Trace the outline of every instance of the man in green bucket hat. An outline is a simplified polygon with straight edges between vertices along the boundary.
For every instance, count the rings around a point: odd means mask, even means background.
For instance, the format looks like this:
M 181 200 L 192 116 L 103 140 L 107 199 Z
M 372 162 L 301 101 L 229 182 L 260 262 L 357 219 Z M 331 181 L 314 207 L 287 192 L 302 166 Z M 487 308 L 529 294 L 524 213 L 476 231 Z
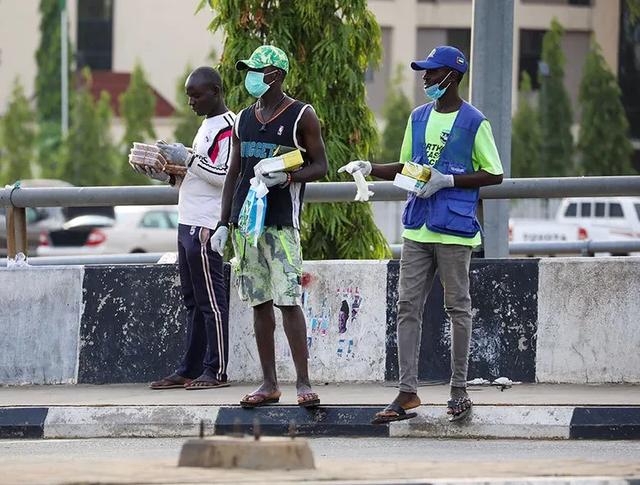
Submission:
M 214 236 L 226 240 L 230 226 L 235 255 L 234 269 L 240 297 L 253 308 L 255 334 L 263 375 L 263 383 L 257 390 L 245 396 L 241 401 L 242 407 L 251 408 L 277 402 L 280 398 L 276 372 L 274 336 L 275 324 L 274 306 L 280 309 L 297 375 L 297 404 L 303 407 L 319 406 L 319 396 L 312 390 L 308 373 L 308 355 L 306 325 L 301 305 L 302 260 L 300 242 L 300 220 L 305 184 L 322 178 L 326 175 L 328 165 L 319 121 L 312 106 L 289 97 L 283 90 L 283 83 L 289 71 L 289 62 L 286 54 L 276 46 L 264 45 L 257 48 L 249 58 L 236 62 L 236 69 L 246 71 L 245 88 L 257 101 L 239 113 L 234 126 L 229 169 L 223 192 L 221 223 Z M 253 247 L 234 226 L 238 225 L 240 211 L 254 177 L 265 184 L 268 188 L 264 231 Z M 304 165 L 295 171 L 267 171 L 263 160 L 293 150 L 300 150 Z

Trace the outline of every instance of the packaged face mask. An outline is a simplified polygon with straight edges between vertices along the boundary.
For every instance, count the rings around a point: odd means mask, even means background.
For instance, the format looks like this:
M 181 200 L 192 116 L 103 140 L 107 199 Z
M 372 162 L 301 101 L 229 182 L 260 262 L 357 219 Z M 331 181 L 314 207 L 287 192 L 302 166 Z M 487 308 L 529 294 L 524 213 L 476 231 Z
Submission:
M 260 165 L 263 173 L 270 173 L 288 171 L 292 171 L 302 166 L 304 162 L 300 150 L 296 149 L 283 154 L 261 160 Z
M 426 183 L 408 176 L 397 173 L 392 184 L 403 189 L 407 191 L 414 192 L 418 192 L 424 185 Z
M 406 162 L 403 167 L 401 174 L 419 181 L 426 182 L 430 179 L 431 175 L 431 170 L 429 166 L 412 162 Z
M 242 207 L 239 215 L 238 226 L 239 231 L 247 241 L 247 242 L 255 247 L 264 230 L 264 224 L 267 207 L 267 194 L 269 190 L 263 182 L 259 182 L 255 177 L 250 180 L 250 187 Z

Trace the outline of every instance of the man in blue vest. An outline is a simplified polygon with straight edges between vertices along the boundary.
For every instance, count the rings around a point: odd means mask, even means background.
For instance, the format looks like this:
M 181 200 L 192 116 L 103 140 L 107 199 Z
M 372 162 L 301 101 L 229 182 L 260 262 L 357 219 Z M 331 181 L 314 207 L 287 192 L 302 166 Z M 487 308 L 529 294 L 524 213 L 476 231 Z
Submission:
M 501 183 L 503 171 L 489 123 L 481 112 L 459 97 L 459 85 L 468 68 L 467 60 L 461 51 L 452 46 L 441 46 L 432 50 L 426 59 L 411 63 L 412 70 L 421 71 L 425 94 L 432 101 L 416 108 L 407 123 L 399 163 L 373 164 L 367 161 L 352 161 L 339 170 L 350 173 L 358 172 L 391 181 L 402 170 L 403 164 L 410 161 L 431 166 L 431 178 L 417 193 L 410 192 L 403 215 L 403 245 L 400 267 L 397 333 L 400 382 L 398 395 L 392 403 L 374 417 L 373 423 L 385 423 L 415 417 L 416 413 L 406 413 L 422 404 L 417 394 L 419 353 L 424 306 L 437 270 L 444 289 L 445 309 L 451 321 L 451 365 L 450 398 L 447 403 L 447 411 L 452 421 L 468 416 L 473 405 L 466 388 L 472 321 L 469 287 L 469 270 L 472 248 L 481 243 L 480 228 L 476 215 L 480 187 Z

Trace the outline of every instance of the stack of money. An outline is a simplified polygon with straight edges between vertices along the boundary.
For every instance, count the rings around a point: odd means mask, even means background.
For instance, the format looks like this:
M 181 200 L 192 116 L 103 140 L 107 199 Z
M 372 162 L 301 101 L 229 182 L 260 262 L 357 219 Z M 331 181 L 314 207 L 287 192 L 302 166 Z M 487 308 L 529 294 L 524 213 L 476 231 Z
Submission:
M 129 154 L 129 162 L 134 168 L 139 167 L 145 172 L 149 169 L 159 172 L 163 171 L 168 174 L 179 175 L 185 175 L 187 170 L 185 166 L 168 163 L 158 147 L 156 145 L 134 142 Z

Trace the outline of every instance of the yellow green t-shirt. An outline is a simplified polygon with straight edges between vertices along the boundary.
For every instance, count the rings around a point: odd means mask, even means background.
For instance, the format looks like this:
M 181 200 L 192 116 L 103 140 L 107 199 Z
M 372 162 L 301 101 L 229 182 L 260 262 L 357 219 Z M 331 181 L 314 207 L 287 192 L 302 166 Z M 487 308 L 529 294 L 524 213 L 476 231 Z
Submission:
M 472 154 L 473 168 L 477 171 L 481 169 L 493 175 L 503 175 L 503 170 L 489 121 L 484 120 L 480 125 L 475 138 Z M 430 114 L 425 131 L 425 139 L 427 155 L 430 165 L 434 166 L 437 161 L 455 121 L 458 111 L 450 113 L 440 113 L 433 109 Z M 402 237 L 418 242 L 431 243 L 454 244 L 476 246 L 481 243 L 481 236 L 479 232 L 473 238 L 468 238 L 438 233 L 429 230 L 424 224 L 420 229 L 407 229 L 403 231 Z M 399 162 L 404 163 L 412 160 L 412 135 L 411 118 L 409 118 L 405 132 Z

